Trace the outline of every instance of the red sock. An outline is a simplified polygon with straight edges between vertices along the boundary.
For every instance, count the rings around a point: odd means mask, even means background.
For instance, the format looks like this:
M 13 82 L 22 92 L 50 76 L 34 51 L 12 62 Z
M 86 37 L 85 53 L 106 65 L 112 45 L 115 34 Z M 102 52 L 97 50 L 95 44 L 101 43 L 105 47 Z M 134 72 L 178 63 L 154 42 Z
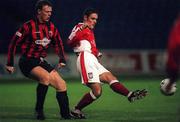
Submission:
M 117 93 L 121 94 L 122 95 L 127 96 L 129 92 L 129 90 L 119 82 L 115 82 L 111 84 L 110 85 L 111 89 Z
M 86 93 L 79 102 L 75 108 L 81 110 L 82 109 L 93 102 L 95 99 L 93 99 L 91 95 L 89 94 L 91 93 Z

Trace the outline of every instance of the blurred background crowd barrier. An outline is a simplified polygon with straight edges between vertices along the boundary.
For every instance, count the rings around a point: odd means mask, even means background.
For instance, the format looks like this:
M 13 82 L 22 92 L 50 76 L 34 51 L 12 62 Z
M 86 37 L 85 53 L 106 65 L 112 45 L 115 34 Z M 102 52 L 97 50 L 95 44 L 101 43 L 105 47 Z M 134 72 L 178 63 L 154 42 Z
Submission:
M 118 76 L 123 75 L 129 75 L 133 76 L 142 75 L 162 75 L 165 73 L 165 69 L 166 53 L 163 51 L 157 50 L 151 51 L 145 50 L 141 51 L 115 50 L 103 50 L 103 56 L 100 62 L 102 62 L 107 69 L 111 71 L 116 75 Z M 76 58 L 77 58 L 75 54 L 68 54 L 67 57 L 67 66 L 64 68 L 58 70 L 63 76 L 64 77 L 78 77 L 79 75 L 76 68 Z M 23 76 L 20 71 L 18 66 L 18 62 L 19 56 L 15 56 L 15 64 L 16 70 L 14 74 L 10 77 L 9 76 L 5 70 L 4 67 L 6 61 L 7 55 L 0 55 L 1 58 L 0 63 L 0 77 L 3 78 L 13 78 L 11 77 L 18 78 L 23 78 Z M 55 55 L 50 54 L 46 59 L 47 60 L 48 60 L 55 68 L 58 62 L 58 57 Z

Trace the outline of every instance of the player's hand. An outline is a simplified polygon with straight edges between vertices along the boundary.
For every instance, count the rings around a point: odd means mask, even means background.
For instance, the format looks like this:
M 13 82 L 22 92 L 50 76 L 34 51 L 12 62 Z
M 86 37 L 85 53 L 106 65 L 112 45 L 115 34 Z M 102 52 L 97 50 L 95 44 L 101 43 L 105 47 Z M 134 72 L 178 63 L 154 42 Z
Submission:
M 99 52 L 97 56 L 98 61 L 100 62 L 100 60 L 102 57 L 102 53 Z
M 66 66 L 66 64 L 64 63 L 59 63 L 57 66 L 58 70 L 59 69 Z
M 6 65 L 5 67 L 7 71 L 11 74 L 14 72 L 15 68 L 12 66 L 8 66 Z
M 97 56 L 99 58 L 103 57 L 102 56 L 102 53 L 100 51 Z

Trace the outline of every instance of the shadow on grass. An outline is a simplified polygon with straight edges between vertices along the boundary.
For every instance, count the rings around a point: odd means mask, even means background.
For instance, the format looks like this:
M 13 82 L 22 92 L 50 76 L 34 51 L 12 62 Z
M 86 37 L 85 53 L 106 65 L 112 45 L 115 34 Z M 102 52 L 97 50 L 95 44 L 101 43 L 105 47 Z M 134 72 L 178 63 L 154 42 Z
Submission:
M 21 107 L 0 107 L 0 122 L 1 122 L 1 120 L 11 121 L 11 120 L 15 121 L 13 120 L 22 121 L 20 120 L 25 121 L 32 121 L 36 120 L 35 115 L 34 117 L 34 112 L 33 108 Z M 59 120 L 60 118 L 60 117 L 57 112 L 57 114 L 53 114 L 55 113 L 51 111 L 54 111 L 50 109 L 51 110 L 46 110 L 48 111 L 47 114 L 45 112 L 46 118 L 51 119 Z

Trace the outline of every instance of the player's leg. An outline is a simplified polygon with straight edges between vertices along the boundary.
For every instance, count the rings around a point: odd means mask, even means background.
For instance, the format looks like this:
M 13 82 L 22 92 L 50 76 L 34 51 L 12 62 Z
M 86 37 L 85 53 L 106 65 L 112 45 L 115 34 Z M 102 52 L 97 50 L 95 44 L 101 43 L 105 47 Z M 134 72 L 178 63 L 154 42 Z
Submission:
M 167 77 L 170 79 L 170 83 L 166 86 L 166 90 L 169 91 L 174 83 L 176 82 L 178 78 L 178 74 L 180 65 L 180 54 L 179 56 L 180 52 L 180 45 L 179 48 L 177 44 L 176 47 L 168 49 L 168 57 L 167 61 L 166 66 Z
M 42 84 L 43 83 L 38 83 L 37 87 L 36 88 L 36 100 L 35 109 L 36 115 L 35 115 L 37 119 L 42 120 L 46 119 L 45 118 L 44 111 L 44 105 L 45 99 L 48 89 L 48 85 Z
M 60 113 L 62 118 L 66 119 L 70 119 L 69 103 L 69 101 L 67 93 L 66 83 L 65 82 L 58 73 L 58 72 L 54 70 L 50 72 L 50 74 L 51 78 L 50 83 L 56 90 L 56 98 L 60 108 Z
M 41 120 L 45 119 L 43 111 L 43 107 L 45 98 L 48 88 L 49 81 L 49 77 L 48 72 L 39 66 L 39 65 L 41 61 L 40 59 L 30 58 L 28 58 L 24 56 L 22 56 L 19 61 L 19 66 L 21 71 L 24 75 L 25 76 L 31 79 L 33 79 L 39 82 L 39 83 L 36 90 L 37 98 L 35 110 L 36 112 L 36 118 Z M 51 69 L 52 71 L 52 68 Z
M 92 90 L 90 92 L 86 93 L 75 107 L 77 109 L 81 110 L 90 104 L 95 100 L 101 96 L 102 91 L 101 84 L 99 83 L 90 83 L 86 85 Z
M 109 84 L 111 89 L 116 92 L 122 95 L 127 96 L 128 96 L 130 92 L 123 84 L 119 82 L 115 76 L 102 65 L 98 62 L 100 61 L 97 61 L 97 59 L 92 63 L 96 66 L 94 66 L 96 70 L 99 75 L 99 80 L 102 82 Z
M 119 82 L 115 76 L 110 72 L 103 72 L 100 76 L 100 80 L 104 82 L 105 83 L 109 84 L 111 89 L 115 92 L 122 95 L 127 97 L 130 102 L 131 102 L 137 99 L 140 99 L 147 95 L 147 91 L 145 89 L 141 90 L 132 91 L 134 92 L 128 90 L 123 84 Z M 101 68 L 102 70 L 104 69 L 102 68 Z
M 75 109 L 71 111 L 71 114 L 78 118 L 85 118 L 84 114 L 80 111 L 88 105 L 92 103 L 95 100 L 101 95 L 101 87 L 100 83 L 99 76 L 98 72 L 95 66 L 94 67 L 94 62 L 98 60 L 90 53 L 84 52 L 83 52 L 78 56 L 77 63 L 77 68 L 81 75 L 82 83 L 87 86 L 91 89 L 91 91 L 85 94 L 78 103 L 75 107 Z
M 167 65 L 166 67 L 167 75 L 171 82 L 173 83 L 177 81 L 178 75 L 178 69 L 180 65 L 180 54 L 179 56 L 180 52 L 180 47 L 176 47 L 176 48 L 169 49 L 168 52 L 168 57 L 167 62 L 166 66 Z
M 85 117 L 85 115 L 83 114 L 81 110 L 90 104 L 101 96 L 102 91 L 101 84 L 99 83 L 90 83 L 86 85 L 91 89 L 91 91 L 85 94 L 84 95 L 75 107 L 74 110 L 71 111 L 72 116 L 74 116 L 76 118 L 84 119 Z
M 38 66 L 34 68 L 33 68 L 30 73 L 29 78 L 34 79 L 34 80 L 39 81 L 39 83 L 36 89 L 36 107 L 35 105 L 36 117 L 37 119 L 44 120 L 45 118 L 43 110 L 44 103 L 47 92 L 50 79 L 49 71 L 48 73 L 46 70 L 39 66 Z
M 113 91 L 125 96 L 129 96 L 128 95 L 130 92 L 123 84 L 119 82 L 115 76 L 113 76 L 111 72 L 105 72 L 100 75 L 100 79 L 101 81 L 110 85 L 110 87 Z

